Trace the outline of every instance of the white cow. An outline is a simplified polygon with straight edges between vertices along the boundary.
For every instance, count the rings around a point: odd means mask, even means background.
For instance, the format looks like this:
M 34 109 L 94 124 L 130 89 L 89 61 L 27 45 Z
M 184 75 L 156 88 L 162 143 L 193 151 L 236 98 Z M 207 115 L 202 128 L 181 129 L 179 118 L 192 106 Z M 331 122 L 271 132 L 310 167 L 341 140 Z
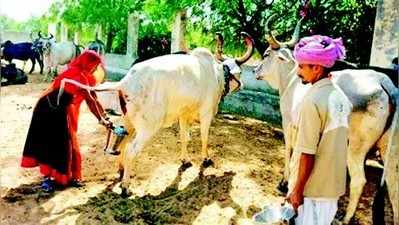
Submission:
M 57 74 L 57 65 L 65 65 L 80 54 L 80 50 L 78 46 L 73 43 L 74 42 L 69 41 L 58 43 L 56 41 L 52 34 L 50 38 L 42 38 L 39 40 L 41 43 L 43 54 L 43 60 L 46 70 L 47 68 L 47 73 L 46 77 L 53 74 Z
M 124 124 L 129 133 L 124 142 L 127 146 L 126 152 L 122 150 L 122 162 L 120 169 L 123 174 L 121 186 L 124 194 L 126 195 L 130 177 L 132 158 L 142 150 L 159 129 L 170 126 L 178 121 L 180 126 L 181 156 L 183 163 L 189 162 L 187 155 L 187 144 L 189 136 L 189 127 L 193 122 L 200 121 L 202 148 L 202 155 L 205 164 L 211 163 L 207 150 L 208 136 L 211 121 L 218 110 L 218 106 L 221 99 L 230 92 L 239 89 L 241 85 L 239 78 L 240 70 L 239 66 L 250 58 L 253 52 L 253 40 L 246 33 L 247 52 L 240 59 L 227 59 L 221 62 L 220 53 L 215 58 L 210 51 L 204 48 L 196 48 L 188 54 L 174 54 L 157 57 L 134 65 L 121 81 L 107 85 L 102 85 L 90 90 L 119 90 L 126 102 L 126 111 L 124 117 Z M 135 130 L 135 136 L 132 135 Z
M 383 155 L 387 145 L 386 141 L 388 136 L 387 128 L 390 128 L 390 115 L 392 115 L 390 103 L 397 97 L 397 90 L 389 78 L 384 74 L 376 72 L 372 70 L 342 70 L 344 71 L 333 72 L 333 81 L 347 96 L 353 105 L 353 109 L 350 117 L 348 159 L 348 164 L 349 174 L 351 178 L 350 185 L 350 199 L 344 221 L 344 223 L 348 223 L 353 216 L 359 199 L 366 181 L 364 169 L 365 156 L 373 146 L 377 146 Z M 300 103 L 310 85 L 304 86 L 296 74 L 297 64 L 290 50 L 298 40 L 299 36 L 300 21 L 295 30 L 292 40 L 286 43 L 279 43 L 269 31 L 267 37 L 270 47 L 265 51 L 263 60 L 256 70 L 257 79 L 261 79 L 265 80 L 274 88 L 279 90 L 280 98 L 280 110 L 281 110 L 286 149 L 284 178 L 287 179 L 289 174 L 288 165 L 294 144 L 295 128 L 295 121 L 297 121 Z M 395 215 L 399 215 L 397 209 L 394 210 Z M 266 24 L 267 30 L 271 17 Z M 388 186 L 395 182 L 390 180 Z

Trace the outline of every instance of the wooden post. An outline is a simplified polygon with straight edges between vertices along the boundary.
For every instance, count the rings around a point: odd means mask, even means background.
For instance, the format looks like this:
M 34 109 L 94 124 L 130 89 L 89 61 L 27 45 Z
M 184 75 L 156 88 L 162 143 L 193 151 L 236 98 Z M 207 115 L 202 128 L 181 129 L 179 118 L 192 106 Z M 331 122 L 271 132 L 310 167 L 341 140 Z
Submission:
M 130 14 L 128 18 L 128 23 L 127 42 L 127 49 L 126 53 L 129 57 L 136 58 L 138 57 L 137 53 L 138 47 L 138 39 L 139 23 L 139 19 L 137 14 L 135 13 L 131 14 Z
M 55 23 L 49 23 L 48 26 L 48 35 L 52 34 L 53 35 L 55 36 L 53 37 L 57 39 L 57 24 Z
M 176 14 L 175 20 L 173 26 L 173 28 L 171 40 L 171 53 L 177 52 L 180 51 L 187 51 L 187 47 L 185 43 L 186 23 L 187 23 L 186 10 L 182 10 Z
M 103 30 L 101 25 L 100 24 L 96 24 L 95 31 L 95 39 L 98 39 L 104 41 L 102 40 L 103 36 Z
M 80 30 L 76 30 L 78 31 L 75 31 L 74 36 L 74 43 L 78 45 L 80 44 Z
M 61 42 L 69 41 L 68 40 L 68 30 L 67 26 L 63 23 L 61 23 L 61 39 L 60 37 Z

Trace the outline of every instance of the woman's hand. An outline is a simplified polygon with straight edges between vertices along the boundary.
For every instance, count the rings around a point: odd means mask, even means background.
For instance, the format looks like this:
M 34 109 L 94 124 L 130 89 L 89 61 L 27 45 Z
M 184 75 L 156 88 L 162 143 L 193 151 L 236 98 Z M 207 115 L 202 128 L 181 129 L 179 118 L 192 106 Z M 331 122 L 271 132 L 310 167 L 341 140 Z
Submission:
M 99 122 L 99 123 L 109 129 L 113 128 L 113 124 L 109 119 L 108 117 L 104 118 L 101 118 Z

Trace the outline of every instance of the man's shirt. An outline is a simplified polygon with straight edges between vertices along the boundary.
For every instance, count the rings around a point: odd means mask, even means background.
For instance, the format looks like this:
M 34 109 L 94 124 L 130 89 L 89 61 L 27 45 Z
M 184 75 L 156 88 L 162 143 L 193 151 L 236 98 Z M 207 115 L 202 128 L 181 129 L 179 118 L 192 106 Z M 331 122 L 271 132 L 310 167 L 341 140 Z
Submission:
M 311 154 L 315 155 L 315 160 L 314 167 L 304 189 L 304 196 L 312 198 L 337 198 L 345 193 L 346 172 L 347 158 L 348 134 L 349 118 L 351 111 L 351 104 L 342 91 L 337 87 L 327 78 L 315 82 L 304 98 L 302 105 L 296 132 L 296 142 L 290 162 L 290 167 L 289 190 L 292 191 L 298 175 L 299 163 L 300 157 L 302 153 Z

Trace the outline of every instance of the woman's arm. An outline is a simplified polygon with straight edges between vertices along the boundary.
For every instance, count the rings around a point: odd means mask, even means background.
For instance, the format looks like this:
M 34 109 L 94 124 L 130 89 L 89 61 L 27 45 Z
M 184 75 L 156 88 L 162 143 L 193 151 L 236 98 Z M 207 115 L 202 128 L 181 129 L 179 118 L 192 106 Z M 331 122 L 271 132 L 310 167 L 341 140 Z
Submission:
M 110 123 L 109 119 L 106 114 L 102 106 L 98 100 L 97 101 L 97 96 L 95 92 L 93 91 L 87 92 L 89 91 L 84 91 L 85 95 L 84 93 L 85 100 L 88 106 L 90 111 L 94 114 L 100 123 L 106 126 L 110 125 Z

